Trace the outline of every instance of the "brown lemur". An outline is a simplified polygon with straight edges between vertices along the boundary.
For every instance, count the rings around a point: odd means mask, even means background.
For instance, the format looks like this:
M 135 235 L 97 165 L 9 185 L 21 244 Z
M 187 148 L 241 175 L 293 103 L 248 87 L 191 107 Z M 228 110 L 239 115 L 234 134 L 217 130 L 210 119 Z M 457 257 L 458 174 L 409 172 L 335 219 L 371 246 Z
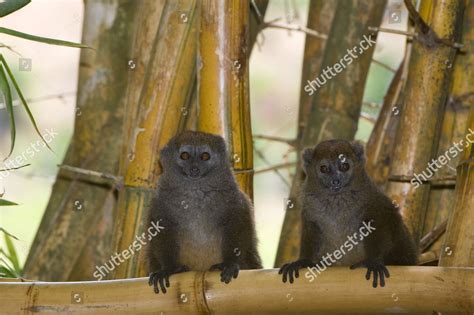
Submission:
M 293 283 L 294 277 L 299 278 L 299 268 L 310 267 L 313 272 L 317 266 L 325 265 L 324 269 L 331 265 L 348 266 L 352 269 L 359 267 L 367 268 L 366 278 L 368 281 L 373 272 L 373 287 L 385 286 L 385 277 L 390 277 L 389 272 L 385 265 L 415 265 L 417 261 L 417 248 L 408 231 L 397 208 L 389 198 L 372 182 L 365 169 L 364 149 L 360 143 L 341 140 L 331 140 L 322 142 L 315 147 L 305 149 L 302 154 L 303 168 L 306 176 L 301 191 L 302 212 L 301 216 L 302 224 L 300 255 L 299 260 L 282 266 L 278 273 L 283 274 L 283 282 Z M 304 276 L 310 277 L 314 279 L 309 270 Z
M 166 293 L 166 288 L 170 286 L 169 278 L 172 274 L 189 271 L 221 270 L 221 281 L 227 283 L 233 278 L 237 278 L 240 269 L 262 269 L 261 261 L 257 249 L 257 241 L 253 218 L 253 212 L 250 200 L 239 188 L 233 174 L 225 142 L 222 137 L 201 132 L 186 131 L 171 139 L 161 151 L 160 160 L 163 172 L 158 182 L 158 187 L 150 207 L 148 224 L 158 221 L 163 228 L 157 236 L 151 239 L 148 249 L 149 285 L 153 285 L 155 293 Z

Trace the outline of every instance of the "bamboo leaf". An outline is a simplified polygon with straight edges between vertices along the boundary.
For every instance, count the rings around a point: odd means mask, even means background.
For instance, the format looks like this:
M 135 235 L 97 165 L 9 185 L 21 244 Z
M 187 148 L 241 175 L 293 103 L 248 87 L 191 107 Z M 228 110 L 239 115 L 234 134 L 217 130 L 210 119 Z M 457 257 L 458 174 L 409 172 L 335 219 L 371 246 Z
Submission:
M 6 260 L 1 257 L 0 258 L 0 262 L 2 262 L 4 266 L 1 266 L 0 264 L 0 273 L 4 273 L 5 274 L 9 277 L 13 277 L 17 278 L 21 277 L 19 273 L 15 271 L 15 269 L 8 264 Z
M 7 231 L 1 227 L 0 226 L 0 231 L 1 231 L 6 234 L 12 238 L 16 240 L 19 240 L 17 237 Z
M 37 36 L 21 32 L 6 28 L 2 27 L 0 27 L 0 33 L 1 33 L 12 36 L 19 37 L 24 39 L 43 43 L 53 45 L 64 46 L 78 48 L 92 48 L 84 44 L 78 43 L 77 43 L 49 38 Z
M 0 206 L 7 206 L 18 205 L 18 204 L 4 199 L 0 199 Z
M 4 1 L 0 3 L 0 17 L 3 17 L 8 15 L 20 9 L 32 1 L 30 0 L 4 0 Z
M 3 56 L 3 55 L 0 54 L 0 62 L 5 68 L 16 90 L 18 95 L 20 98 L 22 102 L 22 104 L 27 113 L 32 124 L 35 130 L 40 137 L 48 148 L 52 151 L 53 151 L 46 141 L 43 137 L 29 108 L 25 98 L 22 93 L 14 77 L 12 72 L 8 66 L 6 61 Z M 12 153 L 10 152 L 9 156 Z
M 12 240 L 8 234 L 4 234 L 4 239 L 7 246 L 8 251 L 9 255 L 9 259 L 13 266 L 16 271 L 18 272 L 21 270 L 17 254 L 15 247 L 12 241 Z
M 15 278 L 15 276 L 14 274 L 8 267 L 0 266 L 0 277 L 13 278 Z
M 5 73 L 4 68 L 0 62 L 0 91 L 4 100 L 10 121 L 10 130 L 11 140 L 10 151 L 5 159 L 9 157 L 12 153 L 14 148 L 16 135 L 16 129 L 14 115 L 12 97 L 10 87 Z
M 4 251 L 1 247 L 0 250 L 0 255 L 2 255 L 10 262 L 11 260 L 10 254 L 9 256 L 8 253 L 5 252 L 5 249 Z M 1 259 L 1 256 L 0 257 Z

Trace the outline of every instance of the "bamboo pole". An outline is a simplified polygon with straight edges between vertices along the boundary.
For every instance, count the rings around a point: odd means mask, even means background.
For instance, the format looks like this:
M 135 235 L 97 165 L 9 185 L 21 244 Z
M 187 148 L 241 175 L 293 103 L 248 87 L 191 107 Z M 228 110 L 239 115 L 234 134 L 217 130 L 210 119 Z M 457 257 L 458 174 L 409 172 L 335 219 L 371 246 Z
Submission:
M 76 114 L 74 134 L 63 164 L 111 174 L 117 174 L 121 143 L 118 138 L 122 129 L 124 98 L 127 85 L 129 46 L 131 48 L 133 24 L 137 6 L 136 2 L 123 1 L 114 6 L 110 6 L 107 1 L 85 1 L 83 37 L 82 42 L 96 50 L 81 50 Z M 111 217 L 115 201 L 113 188 L 97 184 L 86 179 L 78 180 L 76 176 L 72 176 L 66 170 L 60 169 L 47 206 L 24 268 L 24 273 L 31 278 L 53 281 L 68 280 L 74 269 L 83 248 L 91 245 L 88 241 L 90 233 L 97 233 L 101 246 L 91 247 L 93 259 L 87 263 L 92 266 L 97 262 L 103 261 L 107 253 L 108 233 L 95 230 L 94 223 L 105 217 Z M 107 229 L 107 224 L 100 228 Z
M 308 116 L 306 127 L 303 133 L 300 147 L 312 146 L 321 141 L 329 139 L 353 139 L 356 131 L 361 108 L 364 87 L 374 48 L 373 45 L 359 55 L 356 49 L 357 57 L 339 73 L 315 91 Z M 368 27 L 380 24 L 383 14 L 386 1 L 357 1 L 339 1 L 334 16 L 327 42 L 319 73 L 328 72 L 327 67 L 332 67 L 342 59 L 349 54 L 347 50 L 358 46 L 365 36 L 369 36 Z M 299 254 L 301 224 L 300 220 L 301 206 L 298 202 L 297 198 L 303 172 L 300 165 L 297 169 L 289 199 L 294 205 L 291 211 L 287 211 L 282 229 L 276 261 L 277 267 L 285 262 L 296 259 Z M 303 85 L 310 84 L 302 81 Z
M 129 136 L 122 155 L 122 167 L 125 173 L 124 189 L 120 191 L 114 232 L 115 238 L 115 252 L 119 253 L 127 249 L 136 241 L 135 237 L 145 232 L 148 207 L 156 188 L 161 169 L 159 162 L 159 150 L 177 133 L 184 124 L 179 122 L 184 120 L 186 106 L 193 84 L 196 50 L 196 29 L 195 25 L 196 9 L 196 0 L 156 2 L 152 1 L 141 2 L 139 13 L 143 20 L 136 30 L 136 40 L 133 52 L 137 62 L 137 72 L 131 77 L 127 105 L 127 130 L 125 134 Z M 145 251 L 141 250 L 117 266 L 113 273 L 114 278 L 146 276 Z
M 407 176 L 411 177 L 424 171 L 436 153 L 445 101 L 452 69 L 448 65 L 453 61 L 456 50 L 435 39 L 433 32 L 440 38 L 454 42 L 459 36 L 461 30 L 459 26 L 462 16 L 464 1 L 453 0 L 441 1 L 436 2 L 423 0 L 420 7 L 420 14 L 424 21 L 429 25 L 428 29 L 418 22 L 417 30 L 419 34 L 414 44 L 410 60 L 405 96 L 403 102 L 395 149 L 391 169 L 391 176 Z M 420 239 L 426 212 L 429 189 L 429 184 L 422 184 L 418 187 L 410 182 L 398 181 L 391 181 L 387 188 L 387 194 L 399 204 L 406 223 L 416 242 Z
M 308 117 L 311 110 L 311 106 L 314 94 L 310 95 L 304 89 L 305 84 L 317 77 L 321 71 L 323 58 L 327 40 L 310 36 L 306 36 L 305 41 L 301 81 L 300 95 L 298 117 L 298 124 L 297 139 L 301 141 L 305 127 L 308 123 Z M 308 11 L 307 28 L 318 31 L 323 34 L 329 34 L 336 9 L 338 0 L 314 0 L 310 2 Z M 301 145 L 298 145 L 298 152 L 302 149 Z
M 398 127 L 401 107 L 396 105 L 400 102 L 401 93 L 406 81 L 406 63 L 402 61 L 390 84 L 387 93 L 384 98 L 383 104 L 378 117 L 366 146 L 366 155 L 367 157 L 366 168 L 369 175 L 380 188 L 384 187 L 388 179 L 393 152 L 395 144 L 395 139 Z M 405 58 L 408 58 L 407 53 Z
M 446 237 L 439 263 L 440 266 L 474 266 L 474 176 L 474 150 L 473 143 L 470 143 L 464 152 L 463 158 L 460 162 L 457 168 L 458 174 L 455 193 L 456 201 L 452 212 L 449 217 L 448 224 L 446 231 Z M 467 133 L 471 134 L 470 137 L 474 143 L 474 112 L 474 105 L 472 105 Z
M 243 191 L 251 198 L 253 197 L 253 149 L 250 117 L 248 68 L 249 54 L 248 38 L 249 34 L 249 2 L 236 0 L 220 1 L 202 0 L 200 8 L 200 27 L 198 55 L 198 130 L 221 135 L 225 138 L 232 158 L 234 171 L 238 182 Z
M 271 314 L 287 314 L 291 313 L 324 314 L 344 313 L 349 314 L 398 313 L 430 313 L 434 310 L 441 312 L 474 312 L 474 268 L 410 267 L 393 266 L 389 268 L 391 276 L 384 288 L 371 288 L 371 282 L 364 279 L 365 270 L 351 270 L 345 267 L 332 267 L 323 272 L 312 282 L 302 276 L 292 285 L 283 283 L 276 270 L 257 270 L 241 271 L 238 278 L 228 284 L 222 283 L 218 272 L 188 272 L 171 276 L 171 285 L 166 294 L 156 295 L 148 285 L 146 278 L 89 282 L 62 282 L 58 283 L 38 282 L 0 282 L 0 303 L 3 312 L 10 314 L 18 313 L 29 314 L 40 312 L 44 313 L 119 314 L 127 313 L 140 314 L 152 312 L 159 314 L 234 314 L 238 313 Z
M 464 12 L 462 42 L 464 45 L 463 52 L 457 55 L 453 67 L 453 76 L 451 84 L 450 93 L 447 103 L 443 121 L 441 137 L 438 152 L 438 156 L 443 154 L 452 146 L 454 141 L 458 141 L 464 138 L 468 123 L 470 107 L 474 105 L 474 97 L 468 97 L 473 91 L 474 82 L 474 1 L 466 1 L 466 8 Z M 424 228 L 423 235 L 432 230 L 435 226 L 447 219 L 452 209 L 455 202 L 455 195 L 454 186 L 432 187 L 430 193 L 430 198 Z M 443 169 L 442 173 L 451 175 L 456 173 L 455 169 L 463 155 L 459 154 L 458 156 L 450 160 L 447 166 Z M 434 251 L 440 251 L 444 241 L 444 235 L 433 243 L 429 250 Z
M 254 1 L 256 8 L 251 8 L 249 14 L 249 40 L 250 52 L 252 51 L 257 41 L 257 38 L 262 28 L 263 24 L 262 24 L 268 4 L 269 0 L 256 0 Z M 197 84 L 196 79 L 194 83 L 196 85 L 193 89 L 190 101 L 189 109 L 187 114 L 185 123 L 186 125 L 184 129 L 187 130 L 197 130 L 197 105 L 198 102 L 197 97 Z M 258 9 L 258 13 L 254 12 Z
M 314 94 L 310 95 L 303 89 L 307 82 L 313 80 L 321 72 L 323 59 L 327 40 L 306 36 L 302 70 L 298 118 L 296 149 L 298 153 L 308 144 L 302 143 L 304 130 L 307 125 L 311 126 L 309 123 L 309 115 L 311 110 Z M 338 2 L 337 0 L 326 1 L 322 0 L 310 1 L 307 24 L 307 28 L 316 30 L 324 34 L 329 34 Z M 296 207 L 300 206 L 295 197 L 298 196 L 300 187 L 300 179 L 303 174 L 302 166 L 298 157 L 296 168 L 296 176 L 294 176 L 289 195 L 289 201 Z M 279 266 L 283 260 L 282 255 L 288 255 L 280 252 L 283 250 L 279 248 L 276 259 L 275 266 Z M 291 251 L 299 250 L 299 245 L 297 249 L 292 247 Z M 287 220 L 288 220 L 285 215 L 284 228 Z M 280 244 L 284 238 L 280 237 Z M 298 255 L 297 252 L 292 255 Z

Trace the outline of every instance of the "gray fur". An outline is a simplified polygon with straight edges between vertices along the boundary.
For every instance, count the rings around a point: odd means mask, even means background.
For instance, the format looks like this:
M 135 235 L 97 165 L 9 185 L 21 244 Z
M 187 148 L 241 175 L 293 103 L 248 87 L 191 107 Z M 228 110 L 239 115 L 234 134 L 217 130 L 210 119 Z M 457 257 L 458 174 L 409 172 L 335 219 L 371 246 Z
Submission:
M 221 137 L 204 133 L 187 131 L 173 138 L 161 152 L 161 163 L 164 171 L 159 180 L 157 193 L 150 208 L 150 222 L 159 220 L 164 228 L 150 243 L 148 254 L 150 273 L 159 270 L 173 270 L 184 264 L 189 270 L 206 271 L 212 266 L 220 263 L 237 264 L 240 269 L 254 269 L 261 268 L 260 258 L 257 251 L 257 243 L 251 203 L 247 196 L 240 190 L 232 172 L 230 161 L 224 141 Z M 179 158 L 185 148 L 191 156 L 186 162 Z M 210 154 L 210 158 L 207 162 L 198 158 L 204 151 Z M 192 177 L 192 168 L 200 170 L 200 176 Z

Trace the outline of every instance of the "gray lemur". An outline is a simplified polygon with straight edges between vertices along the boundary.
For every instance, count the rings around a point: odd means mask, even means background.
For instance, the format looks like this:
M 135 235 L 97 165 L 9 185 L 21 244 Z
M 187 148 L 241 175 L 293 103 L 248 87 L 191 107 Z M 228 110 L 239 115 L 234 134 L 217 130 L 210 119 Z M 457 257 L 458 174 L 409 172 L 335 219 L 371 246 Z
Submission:
M 299 276 L 299 269 L 307 267 L 315 268 L 318 264 L 352 266 L 350 268 L 367 267 L 366 280 L 373 272 L 373 287 L 377 287 L 378 279 L 381 286 L 385 285 L 385 277 L 389 278 L 389 272 L 385 265 L 415 265 L 417 260 L 417 249 L 406 227 L 398 210 L 387 196 L 377 188 L 367 174 L 364 166 L 365 162 L 363 146 L 359 143 L 342 140 L 323 141 L 314 148 L 304 149 L 302 156 L 303 168 L 306 176 L 301 193 L 302 203 L 302 230 L 300 256 L 299 260 L 282 266 L 279 273 L 283 275 L 283 283 L 289 278 L 290 283 Z M 326 256 L 333 252 L 336 259 L 331 259 L 332 264 L 328 263 Z M 367 233 L 361 232 L 364 227 Z
M 156 195 L 151 204 L 148 223 L 159 221 L 159 224 L 165 228 L 150 241 L 148 248 L 149 286 L 153 285 L 155 293 L 166 292 L 166 288 L 170 286 L 169 279 L 170 275 L 191 270 L 196 271 L 221 270 L 221 281 L 227 283 L 237 277 L 240 269 L 258 269 L 262 267 L 257 248 L 257 242 L 253 218 L 253 212 L 250 200 L 240 189 L 234 177 L 224 139 L 220 136 L 199 132 L 185 131 L 170 140 L 162 150 L 160 160 L 163 172 L 159 180 Z

